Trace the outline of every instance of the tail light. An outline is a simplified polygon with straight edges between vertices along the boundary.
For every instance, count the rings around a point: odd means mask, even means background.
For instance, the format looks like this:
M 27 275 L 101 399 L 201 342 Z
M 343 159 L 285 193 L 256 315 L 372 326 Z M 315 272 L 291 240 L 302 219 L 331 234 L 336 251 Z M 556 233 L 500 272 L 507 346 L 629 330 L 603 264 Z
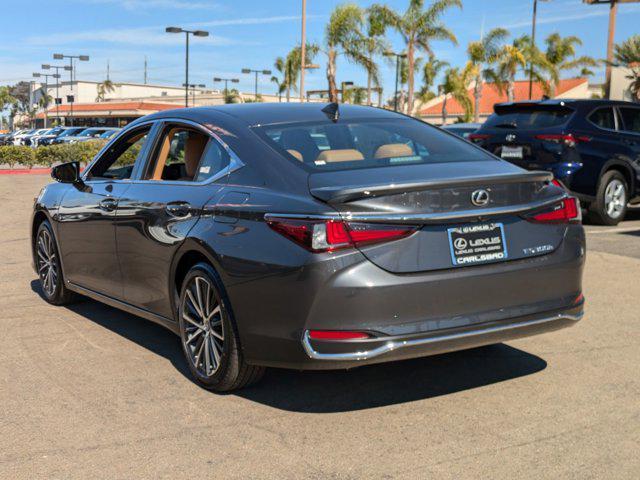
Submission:
M 395 240 L 406 237 L 415 231 L 416 226 L 383 225 L 351 222 L 347 223 L 340 220 L 303 220 L 284 218 L 271 218 L 266 221 L 272 229 L 305 248 L 313 252 L 324 252 Z
M 315 330 L 309 330 L 309 337 L 314 340 L 348 340 L 367 339 L 372 337 L 365 332 L 345 331 L 316 330 Z
M 559 144 L 563 144 L 570 147 L 574 147 L 578 143 L 590 142 L 591 138 L 587 136 L 575 136 L 572 134 L 541 134 L 535 136 L 535 138 L 541 140 L 555 143 Z
M 473 133 L 468 135 L 467 139 L 472 142 L 477 143 L 481 143 L 485 140 L 486 140 L 491 136 L 487 134 L 481 134 Z
M 579 202 L 575 197 L 569 197 L 564 199 L 549 210 L 536 214 L 528 218 L 529 221 L 540 223 L 579 223 L 582 217 Z

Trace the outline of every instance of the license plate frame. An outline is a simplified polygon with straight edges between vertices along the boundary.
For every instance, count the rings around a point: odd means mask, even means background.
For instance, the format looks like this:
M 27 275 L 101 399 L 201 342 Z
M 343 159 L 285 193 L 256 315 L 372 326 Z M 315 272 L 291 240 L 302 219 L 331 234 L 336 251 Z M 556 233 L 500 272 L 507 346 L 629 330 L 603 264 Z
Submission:
M 452 264 L 456 267 L 466 266 L 489 263 L 501 262 L 508 259 L 508 250 L 504 228 L 504 224 L 496 222 L 494 223 L 488 223 L 469 225 L 461 225 L 447 229 Z
M 524 157 L 524 146 L 510 146 L 506 145 L 502 147 L 500 155 L 502 159 L 511 160 L 522 160 Z

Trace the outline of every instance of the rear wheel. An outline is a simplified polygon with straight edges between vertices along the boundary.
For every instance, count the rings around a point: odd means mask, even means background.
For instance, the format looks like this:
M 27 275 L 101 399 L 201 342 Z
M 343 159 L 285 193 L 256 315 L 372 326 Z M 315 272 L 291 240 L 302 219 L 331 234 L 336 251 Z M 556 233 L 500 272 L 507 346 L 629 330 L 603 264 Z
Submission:
M 34 248 L 35 263 L 43 295 L 46 301 L 54 305 L 65 305 L 71 303 L 76 299 L 76 295 L 66 288 L 64 281 L 59 253 L 57 247 L 53 231 L 49 222 L 45 220 L 40 225 L 37 232 Z
M 595 223 L 603 225 L 616 225 L 624 219 L 627 210 L 628 194 L 628 187 L 625 178 L 620 172 L 613 170 L 606 172 L 602 177 L 598 189 L 596 199 L 590 206 L 589 219 Z
M 183 282 L 179 307 L 179 323 L 182 347 L 190 370 L 197 383 L 205 388 L 220 392 L 235 390 L 249 385 L 258 381 L 264 373 L 264 367 L 254 366 L 245 363 L 240 347 L 239 340 L 230 305 L 221 281 L 212 267 L 205 263 L 199 263 L 189 270 Z

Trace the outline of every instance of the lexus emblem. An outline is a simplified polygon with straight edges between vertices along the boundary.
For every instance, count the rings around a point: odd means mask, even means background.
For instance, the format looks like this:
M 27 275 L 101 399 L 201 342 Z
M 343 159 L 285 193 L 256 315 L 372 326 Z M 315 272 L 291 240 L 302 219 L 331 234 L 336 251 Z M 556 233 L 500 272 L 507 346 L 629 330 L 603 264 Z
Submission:
M 489 192 L 484 189 L 480 189 L 474 191 L 471 195 L 471 201 L 473 205 L 478 206 L 486 206 L 489 202 Z
M 467 241 L 463 238 L 457 238 L 454 242 L 454 246 L 456 250 L 464 250 L 466 249 L 468 245 Z
M 505 140 L 508 142 L 514 142 L 516 139 L 517 138 L 515 134 L 511 133 L 505 136 Z

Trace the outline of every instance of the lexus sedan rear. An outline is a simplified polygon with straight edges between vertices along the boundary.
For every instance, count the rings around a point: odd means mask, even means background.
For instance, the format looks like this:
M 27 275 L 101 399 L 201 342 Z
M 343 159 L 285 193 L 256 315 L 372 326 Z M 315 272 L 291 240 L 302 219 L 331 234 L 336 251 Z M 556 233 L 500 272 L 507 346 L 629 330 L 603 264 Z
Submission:
M 526 171 L 499 159 L 476 146 L 422 122 L 381 109 L 333 104 L 247 104 L 168 111 L 141 118 L 116 135 L 81 174 L 76 163 L 60 165 L 52 173 L 58 182 L 45 188 L 36 201 L 32 227 L 33 256 L 46 300 L 64 305 L 80 293 L 159 323 L 179 335 L 187 363 L 197 383 L 216 391 L 233 390 L 257 381 L 267 366 L 303 369 L 336 369 L 422 356 L 485 345 L 571 326 L 583 316 L 581 277 L 586 252 L 578 202 L 552 181 L 550 173 Z

